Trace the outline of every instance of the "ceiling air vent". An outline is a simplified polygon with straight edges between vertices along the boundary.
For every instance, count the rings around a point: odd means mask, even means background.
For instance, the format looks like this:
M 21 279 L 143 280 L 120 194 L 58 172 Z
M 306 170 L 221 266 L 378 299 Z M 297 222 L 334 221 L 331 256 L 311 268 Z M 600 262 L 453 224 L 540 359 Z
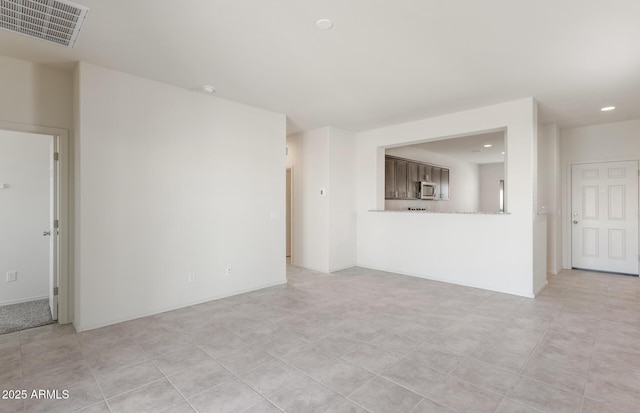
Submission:
M 8 30 L 32 37 L 38 38 L 69 47 L 73 47 L 89 10 L 88 8 L 63 0 L 0 0 L 0 28 Z

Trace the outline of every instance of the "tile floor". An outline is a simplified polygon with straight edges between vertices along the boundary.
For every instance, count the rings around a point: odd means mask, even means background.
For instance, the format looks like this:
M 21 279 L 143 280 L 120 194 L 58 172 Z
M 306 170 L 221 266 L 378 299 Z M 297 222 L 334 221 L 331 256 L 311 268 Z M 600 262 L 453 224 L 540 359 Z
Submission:
M 263 412 L 479 412 L 584 412 L 640 412 L 640 283 L 639 278 L 572 271 L 550 278 L 550 284 L 536 300 L 358 268 L 327 275 L 289 266 L 289 284 L 224 299 L 79 334 L 70 326 L 49 326 L 0 336 L 0 389 L 47 389 L 68 390 L 70 398 L 57 400 L 0 400 L 0 412 Z

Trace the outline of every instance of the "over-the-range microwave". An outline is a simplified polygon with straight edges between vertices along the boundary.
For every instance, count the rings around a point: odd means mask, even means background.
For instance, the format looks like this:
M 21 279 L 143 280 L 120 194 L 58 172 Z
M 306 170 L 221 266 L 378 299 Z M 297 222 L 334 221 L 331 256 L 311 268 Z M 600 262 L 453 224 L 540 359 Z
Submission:
M 422 181 L 420 184 L 420 199 L 427 200 L 433 200 L 438 199 L 437 183 Z

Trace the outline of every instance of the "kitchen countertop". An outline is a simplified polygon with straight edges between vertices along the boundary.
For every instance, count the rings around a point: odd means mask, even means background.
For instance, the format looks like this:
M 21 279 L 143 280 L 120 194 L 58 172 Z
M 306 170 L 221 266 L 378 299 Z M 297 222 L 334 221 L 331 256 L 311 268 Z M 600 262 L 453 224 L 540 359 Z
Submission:
M 396 213 L 420 213 L 443 214 L 455 214 L 478 215 L 511 215 L 507 212 L 503 213 L 501 212 L 481 212 L 459 211 L 440 211 L 417 209 L 412 209 L 410 210 L 370 210 L 367 212 L 373 212 Z

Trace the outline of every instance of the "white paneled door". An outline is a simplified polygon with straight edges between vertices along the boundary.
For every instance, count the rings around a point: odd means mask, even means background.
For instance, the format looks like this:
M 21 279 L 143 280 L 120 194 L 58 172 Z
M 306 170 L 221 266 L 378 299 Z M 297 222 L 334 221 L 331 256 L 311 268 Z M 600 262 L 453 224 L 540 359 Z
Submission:
M 638 234 L 638 161 L 633 161 L 598 163 L 572 165 L 572 267 L 575 268 L 631 274 L 638 274 L 639 265 Z

